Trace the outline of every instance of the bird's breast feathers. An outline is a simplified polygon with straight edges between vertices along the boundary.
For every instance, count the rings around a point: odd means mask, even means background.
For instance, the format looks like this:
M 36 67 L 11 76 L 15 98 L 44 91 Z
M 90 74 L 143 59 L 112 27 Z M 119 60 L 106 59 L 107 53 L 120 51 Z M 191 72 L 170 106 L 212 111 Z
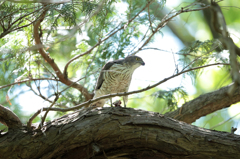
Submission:
M 110 93 L 115 93 L 128 91 L 128 88 L 130 84 L 132 75 L 134 70 L 130 69 L 132 68 L 127 68 L 126 66 L 119 64 L 113 64 L 115 65 L 111 66 L 109 70 L 104 70 L 104 74 L 103 75 L 104 81 L 101 87 L 101 90 L 105 90 L 107 94 Z

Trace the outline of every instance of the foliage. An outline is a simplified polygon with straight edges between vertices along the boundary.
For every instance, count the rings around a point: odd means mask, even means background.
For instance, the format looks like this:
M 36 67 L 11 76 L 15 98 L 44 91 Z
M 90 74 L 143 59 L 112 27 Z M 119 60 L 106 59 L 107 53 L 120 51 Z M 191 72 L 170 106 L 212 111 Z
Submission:
M 180 101 L 180 99 L 183 99 L 185 103 L 187 99 L 187 92 L 182 89 L 182 87 L 177 87 L 177 88 L 169 90 L 160 90 L 152 94 L 152 96 L 153 96 L 160 99 L 164 99 L 166 102 L 166 107 L 168 107 L 169 111 L 175 110 L 176 109 L 178 105 L 178 101 Z
M 198 41 L 193 42 L 193 44 L 192 45 L 181 50 L 180 50 L 178 54 L 180 55 L 179 62 L 180 67 L 181 65 L 182 70 L 189 68 L 197 67 L 205 65 L 211 62 L 220 63 L 229 63 L 228 58 L 224 56 L 224 52 L 222 52 L 223 49 L 219 40 L 208 40 L 203 42 L 196 40 Z M 203 69 L 199 69 L 197 70 L 188 72 L 188 75 L 190 75 L 194 81 L 196 79 L 197 75 L 200 75 L 203 71 Z M 218 51 L 221 50 L 221 52 Z
M 107 61 L 115 59 L 123 58 L 137 50 L 146 42 L 148 43 L 143 47 L 150 47 L 153 42 L 156 35 L 153 31 L 158 25 L 167 13 L 166 10 L 170 12 L 165 4 L 165 0 L 156 1 L 155 5 L 151 5 L 140 13 L 142 9 L 150 1 L 142 0 L 136 1 L 128 0 L 120 1 L 114 0 L 102 1 L 94 0 L 90 1 L 80 0 L 74 0 L 68 3 L 58 4 L 25 3 L 1 2 L 0 21 L 0 67 L 1 86 L 27 79 L 38 79 L 42 78 L 43 80 L 30 81 L 23 84 L 1 89 L 1 104 L 10 107 L 25 122 L 30 115 L 25 115 L 21 110 L 21 106 L 16 99 L 20 95 L 25 93 L 19 90 L 31 91 L 40 98 L 52 100 L 55 93 L 60 93 L 59 99 L 55 107 L 72 107 L 85 101 L 84 96 L 79 91 L 60 82 L 53 69 L 42 57 L 39 53 L 35 45 L 33 34 L 33 25 L 40 17 L 46 9 L 47 12 L 39 30 L 40 36 L 44 49 L 59 67 L 62 72 L 66 64 L 70 59 L 85 53 L 94 46 L 94 48 L 91 52 L 73 61 L 69 66 L 67 72 L 68 78 L 82 85 L 92 94 L 100 70 Z M 177 59 L 177 73 L 189 69 L 202 66 L 211 63 L 230 63 L 227 56 L 228 52 L 223 51 L 222 43 L 219 40 L 201 39 L 187 32 L 197 32 L 200 26 L 207 26 L 205 19 L 200 11 L 183 14 L 179 15 L 180 24 L 188 22 L 189 26 L 175 24 L 175 26 L 182 26 L 182 28 L 175 30 L 169 25 L 175 36 L 182 40 L 186 47 L 176 53 Z M 175 110 L 190 97 L 181 84 L 179 87 L 164 90 L 160 88 L 155 88 L 143 93 L 143 97 L 134 96 L 128 101 L 131 107 L 157 111 L 161 113 Z M 199 77 L 204 71 L 202 68 L 194 71 L 189 71 L 185 76 L 189 75 L 194 82 L 196 90 L 195 97 L 210 90 L 204 90 Z M 231 7 L 229 13 L 223 10 L 229 25 L 240 21 L 235 11 Z M 223 77 L 219 74 L 214 77 L 211 77 L 214 84 L 213 91 L 220 82 L 216 77 Z M 229 73 L 230 67 L 226 66 L 218 72 L 222 72 L 224 77 Z M 211 37 L 209 28 L 204 30 L 207 37 Z M 156 32 L 164 36 L 162 28 Z M 197 21 L 189 14 L 193 14 L 199 19 Z M 118 4 L 127 7 L 119 9 Z M 208 122 L 216 124 L 218 120 Z M 228 81 L 222 85 L 228 84 L 232 81 Z M 55 115 L 61 115 L 65 113 L 59 113 Z M 47 102 L 47 107 L 51 104 Z M 179 29 L 182 33 L 178 34 Z M 39 117 L 36 121 L 40 121 Z

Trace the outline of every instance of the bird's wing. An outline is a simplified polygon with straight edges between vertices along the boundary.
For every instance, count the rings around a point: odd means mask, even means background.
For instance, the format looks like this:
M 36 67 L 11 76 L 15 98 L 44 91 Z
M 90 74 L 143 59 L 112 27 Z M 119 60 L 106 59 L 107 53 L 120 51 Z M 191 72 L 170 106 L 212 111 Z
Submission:
M 112 65 L 117 64 L 123 64 L 123 60 L 114 60 L 116 61 L 112 61 L 105 64 L 100 73 L 99 77 L 97 81 L 97 86 L 96 84 L 95 90 L 96 90 L 100 89 L 104 81 L 104 75 L 103 75 L 105 71 L 109 70 L 110 69 Z

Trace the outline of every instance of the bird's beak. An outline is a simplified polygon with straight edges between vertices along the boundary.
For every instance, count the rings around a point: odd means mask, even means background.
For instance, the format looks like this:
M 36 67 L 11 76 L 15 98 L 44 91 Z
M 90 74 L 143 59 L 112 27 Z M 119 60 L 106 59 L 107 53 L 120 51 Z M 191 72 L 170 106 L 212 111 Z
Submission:
M 141 65 L 143 65 L 144 67 L 145 64 L 142 60 Z

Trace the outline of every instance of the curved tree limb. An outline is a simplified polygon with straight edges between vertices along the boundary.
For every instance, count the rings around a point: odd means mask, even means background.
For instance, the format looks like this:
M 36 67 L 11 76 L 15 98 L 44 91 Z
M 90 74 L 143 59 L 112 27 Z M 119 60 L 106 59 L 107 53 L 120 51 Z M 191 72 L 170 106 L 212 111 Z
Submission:
M 47 159 L 54 158 L 79 158 L 83 159 L 90 158 L 143 158 L 147 155 L 149 159 L 161 158 L 213 158 L 224 159 L 228 158 L 235 159 L 239 158 L 240 154 L 240 139 L 238 135 L 222 132 L 213 131 L 186 124 L 186 123 L 172 119 L 156 113 L 141 110 L 137 110 L 130 108 L 113 108 L 109 107 L 87 111 L 78 111 L 64 116 L 46 124 L 41 131 L 36 131 L 32 133 L 17 132 L 13 139 L 10 133 L 0 137 L 0 158 L 20 158 L 25 159 L 30 158 L 34 159 L 41 158 Z M 11 143 L 6 139 L 11 138 Z M 13 148 L 17 153 L 12 153 Z M 27 148 L 28 153 L 25 152 Z
M 45 10 L 40 17 L 39 20 L 34 23 L 34 30 L 33 28 L 35 42 L 38 47 L 39 52 L 42 56 L 48 63 L 53 69 L 55 72 L 60 81 L 65 84 L 69 86 L 71 85 L 72 87 L 78 89 L 84 96 L 86 101 L 87 100 L 92 99 L 93 95 L 89 93 L 87 89 L 81 85 L 74 82 L 70 80 L 65 78 L 63 74 L 57 65 L 51 57 L 47 54 L 43 48 L 43 46 L 40 39 L 38 30 L 40 26 L 41 20 L 42 22 L 48 9 L 45 9 Z
M 203 11 L 205 18 L 211 30 L 212 34 L 215 39 L 219 39 L 222 43 L 223 48 L 227 50 L 229 50 L 229 57 L 232 70 L 231 72 L 232 76 L 232 78 L 235 84 L 230 87 L 229 90 L 229 95 L 233 94 L 235 89 L 237 89 L 237 85 L 238 87 L 240 83 L 240 76 L 239 71 L 240 69 L 239 64 L 237 60 L 237 55 L 240 56 L 240 48 L 235 45 L 233 41 L 228 32 L 226 23 L 225 18 L 221 10 L 221 8 L 218 4 L 218 3 L 212 0 L 211 3 L 206 0 L 203 0 L 204 3 L 208 5 L 211 4 L 211 7 Z
M 237 87 L 238 86 L 240 85 L 240 76 L 239 69 L 240 71 L 239 63 L 237 59 L 237 49 L 235 48 L 238 48 L 234 43 L 232 39 L 229 35 L 227 28 L 226 22 L 220 7 L 216 2 L 212 1 L 211 0 L 212 11 L 214 14 L 212 15 L 215 15 L 214 18 L 216 22 L 215 23 L 217 24 L 211 24 L 216 27 L 214 29 L 222 35 L 220 38 L 220 39 L 223 44 L 229 51 L 229 56 L 231 68 L 232 79 L 234 83 L 230 89 L 229 90 L 229 95 L 232 95 Z
M 22 123 L 16 114 L 11 111 L 11 110 L 6 107 L 5 107 L 0 104 L 0 123 L 1 123 L 8 127 L 9 130 L 14 129 L 14 130 L 18 129 L 22 127 Z
M 237 88 L 232 96 L 228 96 L 228 91 L 232 86 L 233 85 L 230 85 L 223 87 L 218 90 L 208 93 L 201 95 L 198 97 L 182 105 L 182 107 L 172 112 L 169 112 L 164 115 L 187 123 L 191 123 L 194 122 L 201 117 L 214 112 L 221 109 L 228 107 L 240 101 L 240 87 L 237 87 Z

